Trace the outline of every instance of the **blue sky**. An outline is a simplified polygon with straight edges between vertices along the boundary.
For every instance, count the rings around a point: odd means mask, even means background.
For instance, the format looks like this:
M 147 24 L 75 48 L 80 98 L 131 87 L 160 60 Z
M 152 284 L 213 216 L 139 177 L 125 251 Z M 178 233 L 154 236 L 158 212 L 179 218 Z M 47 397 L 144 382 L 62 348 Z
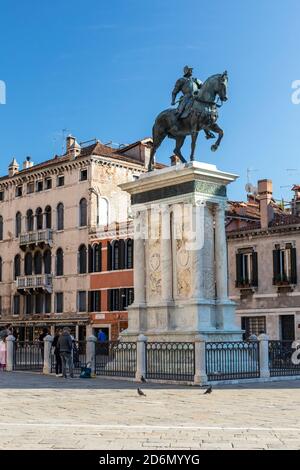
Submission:
M 81 141 L 97 137 L 103 142 L 129 143 L 149 135 L 156 115 L 170 105 L 171 91 L 185 64 L 193 65 L 195 75 L 204 80 L 210 75 L 229 70 L 229 100 L 220 112 L 219 122 L 226 134 L 217 154 L 210 153 L 210 144 L 200 135 L 196 159 L 217 164 L 220 169 L 231 171 L 240 175 L 239 181 L 231 186 L 229 196 L 233 199 L 243 199 L 248 167 L 253 170 L 250 174 L 252 182 L 265 177 L 273 179 L 276 198 L 289 197 L 291 192 L 285 186 L 300 182 L 299 139 L 300 107 L 291 103 L 292 82 L 300 78 L 300 35 L 299 28 L 300 0 L 275 1 L 271 0 L 189 0 L 84 0 L 1 0 L 0 59 L 0 79 L 5 81 L 7 88 L 7 105 L 0 105 L 0 174 L 6 174 L 9 161 L 14 155 L 21 163 L 28 154 L 37 162 L 50 158 L 62 149 L 62 129 L 66 129 Z M 167 162 L 174 146 L 173 141 L 166 140 L 158 153 L 158 159 Z

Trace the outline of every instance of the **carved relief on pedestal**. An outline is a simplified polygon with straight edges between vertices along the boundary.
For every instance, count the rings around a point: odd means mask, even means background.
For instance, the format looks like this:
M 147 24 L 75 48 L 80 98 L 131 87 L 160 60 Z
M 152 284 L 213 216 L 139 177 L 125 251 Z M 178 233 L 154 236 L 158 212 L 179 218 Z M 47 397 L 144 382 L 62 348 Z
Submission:
M 205 298 L 211 299 L 215 299 L 215 278 L 214 255 L 214 221 L 212 208 L 205 208 L 205 221 L 204 244 L 203 274 L 204 280 L 204 292 Z
M 149 238 L 148 243 L 148 255 L 149 297 L 149 301 L 157 300 L 160 301 L 162 292 L 161 287 L 161 280 L 162 276 L 161 271 L 161 247 L 160 249 L 161 244 L 160 240 L 161 234 L 161 218 L 153 213 L 148 215 Z
M 191 253 L 187 250 L 185 246 L 187 241 L 183 238 L 182 240 L 176 240 L 176 252 L 177 284 L 177 293 L 178 297 L 183 298 L 189 298 L 191 295 L 191 284 L 192 280 L 191 271 Z

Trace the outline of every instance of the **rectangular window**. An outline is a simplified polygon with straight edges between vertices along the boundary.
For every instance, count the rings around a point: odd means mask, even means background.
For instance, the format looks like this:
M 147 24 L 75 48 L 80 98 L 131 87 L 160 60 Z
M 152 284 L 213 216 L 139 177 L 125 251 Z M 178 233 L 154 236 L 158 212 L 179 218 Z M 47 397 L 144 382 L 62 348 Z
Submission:
M 39 192 L 43 191 L 43 181 L 37 181 L 36 184 L 36 191 Z
M 78 294 L 78 311 L 81 312 L 86 312 L 86 291 L 79 291 Z
M 4 201 L 4 191 L 0 191 L 0 202 Z
M 236 256 L 236 288 L 258 287 L 258 273 L 257 252 L 254 251 L 252 247 L 247 249 L 243 249 L 238 252 Z
M 40 292 L 39 294 L 36 294 L 35 303 L 35 312 L 36 314 L 40 314 L 43 313 L 43 296 Z
M 266 333 L 266 317 L 262 316 L 256 316 L 252 317 L 242 317 L 241 320 L 242 326 L 242 330 L 245 330 L 244 337 L 244 339 L 248 339 L 251 335 L 255 335 L 257 336 L 263 332 Z
M 80 171 L 80 181 L 86 181 L 88 178 L 88 174 L 87 169 L 84 169 Z
M 63 293 L 61 292 L 57 293 L 56 294 L 56 313 L 63 313 Z
M 92 312 L 100 312 L 101 310 L 101 291 L 99 290 L 97 291 L 90 291 L 89 294 L 89 311 Z
M 64 175 L 59 175 L 57 178 L 57 187 L 65 186 L 64 185 Z
M 26 310 L 25 310 L 28 315 L 33 313 L 33 297 L 32 295 L 28 295 L 25 297 L 26 301 Z
M 35 183 L 31 182 L 27 184 L 27 194 L 30 194 L 34 192 L 34 184 Z
M 279 245 L 275 245 L 275 250 L 273 250 L 273 285 L 282 285 L 297 284 L 297 269 L 296 250 L 291 243 L 287 243 L 283 248 Z
M 21 186 L 17 186 L 16 189 L 16 197 L 21 197 L 22 195 L 22 191 L 23 187 Z
M 45 189 L 48 190 L 52 188 L 52 180 L 51 178 L 47 178 L 45 181 Z
M 13 314 L 16 315 L 20 315 L 20 296 L 18 295 L 14 295 L 13 302 Z
M 51 314 L 51 304 L 52 298 L 51 294 L 45 294 L 45 313 L 49 314 L 50 312 Z
M 133 302 L 134 298 L 134 292 L 133 288 L 126 288 L 122 289 L 112 289 L 108 291 L 108 310 L 111 311 L 121 311 L 126 310 L 127 307 Z

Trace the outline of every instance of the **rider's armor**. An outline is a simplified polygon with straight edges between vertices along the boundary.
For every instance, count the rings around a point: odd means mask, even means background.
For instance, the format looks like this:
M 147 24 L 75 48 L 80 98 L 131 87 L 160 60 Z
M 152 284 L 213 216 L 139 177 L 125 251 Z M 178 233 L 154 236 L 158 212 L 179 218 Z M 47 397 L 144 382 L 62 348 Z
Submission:
M 177 109 L 177 116 L 181 118 L 185 118 L 189 115 L 192 105 L 194 96 L 202 86 L 202 82 L 198 79 L 193 77 L 184 77 L 177 80 L 174 89 L 172 93 L 172 101 L 175 102 L 177 94 L 180 92 L 183 94 L 180 99 L 179 105 Z

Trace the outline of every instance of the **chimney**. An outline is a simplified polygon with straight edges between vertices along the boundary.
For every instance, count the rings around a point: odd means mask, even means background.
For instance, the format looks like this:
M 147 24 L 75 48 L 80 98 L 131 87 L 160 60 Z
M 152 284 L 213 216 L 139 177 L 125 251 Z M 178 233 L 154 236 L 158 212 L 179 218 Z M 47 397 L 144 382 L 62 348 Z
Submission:
M 76 158 L 81 152 L 81 148 L 77 141 L 76 142 L 76 138 L 71 135 L 68 135 L 66 139 L 66 154 L 74 158 Z
M 14 157 L 8 168 L 9 177 L 11 177 L 18 173 L 19 169 L 19 165 Z
M 274 213 L 273 208 L 271 204 L 273 194 L 272 185 L 272 181 L 267 179 L 258 181 L 258 197 L 260 204 L 260 220 L 262 229 L 268 229 L 269 223 L 273 218 Z
M 174 166 L 180 163 L 180 158 L 176 155 L 172 155 L 170 158 L 171 162 L 171 166 Z
M 27 156 L 25 161 L 23 163 L 23 169 L 27 169 L 32 167 L 33 166 L 33 162 L 31 161 L 31 157 L 29 156 Z
M 292 189 L 293 192 L 294 190 L 294 197 L 292 201 L 292 211 L 293 215 L 300 217 L 300 186 L 298 185 L 294 185 Z

